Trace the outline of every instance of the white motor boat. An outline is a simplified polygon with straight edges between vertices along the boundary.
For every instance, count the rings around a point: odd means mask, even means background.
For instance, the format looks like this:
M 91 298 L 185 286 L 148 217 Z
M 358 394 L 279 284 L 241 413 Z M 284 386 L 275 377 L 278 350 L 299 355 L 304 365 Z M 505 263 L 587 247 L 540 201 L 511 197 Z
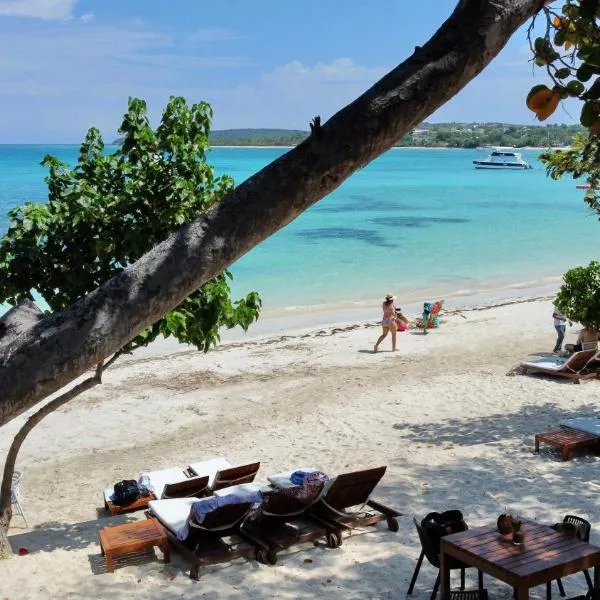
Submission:
M 499 148 L 495 148 L 491 154 L 485 160 L 473 160 L 473 163 L 477 169 L 494 169 L 498 170 L 505 169 L 532 169 L 531 165 L 523 159 L 521 154 L 512 150 Z

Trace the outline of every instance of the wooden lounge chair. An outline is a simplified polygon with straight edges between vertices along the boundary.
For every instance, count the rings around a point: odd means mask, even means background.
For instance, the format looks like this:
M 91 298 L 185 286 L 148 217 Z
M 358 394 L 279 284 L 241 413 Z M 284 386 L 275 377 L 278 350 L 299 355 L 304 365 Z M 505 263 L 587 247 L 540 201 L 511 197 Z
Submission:
M 308 513 L 309 508 L 317 499 L 323 486 L 316 486 L 313 493 L 303 497 L 295 493 L 304 491 L 302 486 L 273 491 L 266 496 L 260 506 L 243 525 L 242 532 L 259 546 L 256 555 L 257 561 L 274 565 L 277 561 L 277 552 L 290 546 L 315 540 L 321 538 L 326 538 L 329 548 L 335 548 L 342 544 L 341 529 L 313 520 Z M 267 547 L 266 551 L 260 547 Z
M 540 373 L 548 375 L 567 378 L 578 382 L 582 379 L 595 378 L 600 377 L 600 357 L 597 349 L 588 349 L 573 353 L 570 357 L 562 357 L 554 356 L 544 357 L 531 361 L 525 361 L 521 362 L 521 369 L 523 374 L 534 373 Z
M 164 527 L 171 547 L 190 563 L 190 577 L 195 580 L 200 579 L 200 570 L 201 566 L 225 562 L 240 557 L 256 556 L 258 550 L 266 551 L 267 547 L 258 547 L 240 534 L 240 526 L 253 506 L 253 502 L 247 502 L 219 507 L 206 514 L 202 523 L 198 523 L 190 513 L 192 505 L 196 499 L 181 499 L 152 501 L 146 514 L 148 518 L 156 517 Z M 179 539 L 177 534 L 182 524 L 187 523 L 188 533 L 185 539 Z
M 162 499 L 168 499 L 190 497 L 195 497 L 200 498 L 206 496 L 209 492 L 209 488 L 208 484 L 209 478 L 207 475 L 202 477 L 192 477 L 183 481 L 165 485 L 162 496 Z
M 217 491 L 234 486 L 241 486 L 253 483 L 260 466 L 260 462 L 256 462 L 244 465 L 233 467 L 226 461 L 218 470 L 211 464 L 210 468 L 205 467 L 208 463 L 213 463 L 216 461 L 205 461 L 207 462 L 191 464 L 188 468 L 189 473 L 193 475 L 209 475 L 210 480 L 207 496 Z M 241 487 L 235 491 L 254 491 L 262 487 L 258 484 L 245 489 Z
M 370 499 L 370 495 L 386 471 L 386 466 L 382 467 L 338 475 L 333 482 L 315 505 L 310 509 L 309 514 L 327 526 L 350 530 L 357 527 L 373 525 L 385 520 L 390 530 L 394 532 L 398 531 L 399 526 L 396 518 L 403 514 Z M 348 509 L 359 507 L 356 511 Z

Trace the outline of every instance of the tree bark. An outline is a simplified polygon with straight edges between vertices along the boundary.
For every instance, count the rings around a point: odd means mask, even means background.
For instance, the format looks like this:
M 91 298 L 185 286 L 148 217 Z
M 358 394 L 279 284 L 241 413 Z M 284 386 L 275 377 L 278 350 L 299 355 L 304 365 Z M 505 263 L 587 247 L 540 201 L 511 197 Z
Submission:
M 266 167 L 238 187 L 202 217 L 178 231 L 120 274 L 61 313 L 51 315 L 25 333 L 7 350 L 0 349 L 0 426 L 26 410 L 120 348 L 144 328 L 155 322 L 192 292 L 341 184 L 346 178 L 388 149 L 403 135 L 455 95 L 493 59 L 517 28 L 542 7 L 542 0 L 460 0 L 454 12 L 429 41 L 362 95 L 322 125 L 316 120 L 307 140 Z
M 11 499 L 12 480 L 19 451 L 28 434 L 43 418 L 82 393 L 101 383 L 104 365 L 99 364 L 93 377 L 87 379 L 75 386 L 67 392 L 49 402 L 27 419 L 15 436 L 8 452 L 4 468 L 2 482 L 0 488 L 0 559 L 9 557 L 12 552 L 8 539 L 8 530 L 12 516 Z
M 23 333 L 30 329 L 37 323 L 43 319 L 44 313 L 30 300 L 24 300 L 0 317 L 0 347 L 5 347 L 18 338 Z

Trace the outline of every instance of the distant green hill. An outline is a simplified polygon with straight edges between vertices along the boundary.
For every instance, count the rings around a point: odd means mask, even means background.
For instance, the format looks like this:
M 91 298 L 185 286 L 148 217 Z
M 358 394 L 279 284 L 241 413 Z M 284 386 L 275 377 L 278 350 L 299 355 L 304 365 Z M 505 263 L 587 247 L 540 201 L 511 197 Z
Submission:
M 568 146 L 576 133 L 584 133 L 584 129 L 578 125 L 527 125 L 496 123 L 429 123 L 425 122 L 399 140 L 394 146 L 401 147 L 429 147 L 474 148 L 480 146 L 533 147 Z M 309 135 L 308 131 L 280 129 L 247 129 L 213 130 L 210 135 L 211 146 L 294 146 L 300 143 Z M 120 144 L 120 138 L 112 143 Z
M 301 142 L 308 136 L 308 132 L 299 130 L 271 129 L 239 129 L 213 130 L 210 135 L 210 144 L 216 146 L 232 145 L 237 146 L 241 145 L 248 146 L 254 145 L 265 146 L 293 146 Z

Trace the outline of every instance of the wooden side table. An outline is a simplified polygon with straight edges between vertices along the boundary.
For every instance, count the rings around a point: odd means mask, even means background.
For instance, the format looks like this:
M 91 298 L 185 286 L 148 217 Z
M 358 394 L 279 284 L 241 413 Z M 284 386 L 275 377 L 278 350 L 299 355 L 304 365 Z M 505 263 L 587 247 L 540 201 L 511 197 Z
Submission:
M 143 551 L 157 546 L 162 550 L 165 562 L 170 562 L 168 542 L 167 536 L 161 524 L 154 517 L 118 526 L 104 528 L 99 531 L 101 550 L 106 559 L 108 572 L 114 572 L 114 564 L 113 560 L 116 555 Z

